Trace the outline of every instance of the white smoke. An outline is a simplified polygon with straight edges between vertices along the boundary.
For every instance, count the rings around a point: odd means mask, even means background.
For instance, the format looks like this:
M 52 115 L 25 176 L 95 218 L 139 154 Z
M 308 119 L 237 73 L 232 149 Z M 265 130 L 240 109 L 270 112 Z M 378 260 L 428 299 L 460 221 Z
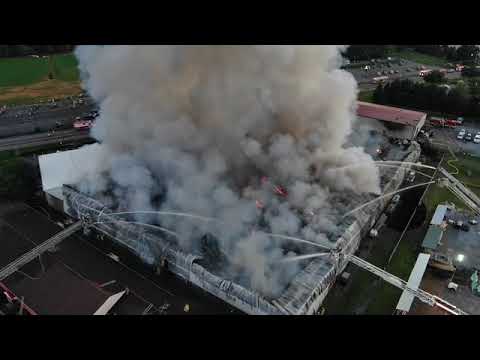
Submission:
M 331 201 L 331 194 L 336 192 L 379 193 L 379 174 L 371 158 L 360 147 L 348 147 L 346 140 L 351 133 L 357 90 L 354 77 L 341 69 L 341 46 L 79 46 L 76 51 L 86 89 L 100 105 L 100 115 L 91 133 L 102 143 L 104 151 L 96 172 L 82 179 L 81 189 L 92 195 L 110 189 L 118 205 L 131 210 L 174 210 L 218 218 L 229 226 L 224 226 L 166 217 L 148 218 L 180 234 L 180 245 L 189 252 L 198 249 L 198 239 L 207 231 L 216 235 L 222 250 L 231 260 L 230 277 L 239 277 L 264 294 L 274 294 L 285 285 L 285 279 L 297 270 L 291 265 L 274 266 L 284 254 L 279 246 L 283 243 L 251 230 L 256 226 L 260 215 L 254 200 L 261 200 L 265 206 L 264 225 L 270 232 L 302 237 L 312 241 L 326 242 L 326 233 L 335 229 L 339 206 Z M 287 199 L 276 196 L 272 188 L 273 184 L 281 184 L 290 191 Z M 261 185 L 260 177 L 267 175 L 271 181 Z M 153 198 L 164 196 L 161 205 L 156 205 Z M 301 215 L 309 213 L 308 221 Z

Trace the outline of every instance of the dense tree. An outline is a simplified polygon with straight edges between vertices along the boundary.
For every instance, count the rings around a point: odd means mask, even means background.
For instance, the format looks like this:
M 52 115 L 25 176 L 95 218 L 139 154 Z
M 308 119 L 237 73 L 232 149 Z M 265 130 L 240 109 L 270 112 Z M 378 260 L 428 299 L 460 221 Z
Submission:
M 462 61 L 469 61 L 476 60 L 478 57 L 480 50 L 479 46 L 473 45 L 462 45 L 456 50 L 456 54 L 457 60 Z
M 445 77 L 445 74 L 439 71 L 435 70 L 425 76 L 424 77 L 424 81 L 430 83 L 436 84 L 440 84 L 444 81 Z
M 345 52 L 345 56 L 352 61 L 361 61 L 385 57 L 389 54 L 396 51 L 413 51 L 445 59 L 451 62 L 460 62 L 469 65 L 474 65 L 479 61 L 480 49 L 477 45 L 464 45 L 460 46 L 444 45 L 350 45 Z
M 479 69 L 475 67 L 465 67 L 462 71 L 462 76 L 465 77 L 480 77 L 480 69 Z
M 35 183 L 31 169 L 21 158 L 11 158 L 13 159 L 1 160 L 0 163 L 0 197 L 24 200 L 32 196 L 35 189 Z
M 0 45 L 0 57 L 16 57 L 32 55 L 46 55 L 56 53 L 71 52 L 75 46 L 72 45 Z
M 474 78 L 468 80 L 468 85 L 469 91 L 471 96 L 476 97 L 480 96 L 480 80 Z
M 359 61 L 368 60 L 376 58 L 382 58 L 386 56 L 387 52 L 387 47 L 384 45 L 350 45 L 345 52 L 345 57 L 352 61 Z
M 460 81 L 454 88 L 449 91 L 444 87 L 431 83 L 419 83 L 406 79 L 404 80 L 396 80 L 390 83 L 383 85 L 379 85 L 374 92 L 373 96 L 376 103 L 387 105 L 412 108 L 427 111 L 439 112 L 449 114 L 460 116 L 468 115 L 473 116 L 480 116 L 480 84 L 475 85 L 473 89 Z
M 457 53 L 456 55 L 457 50 L 454 46 L 446 45 L 396 45 L 397 48 L 401 50 L 412 50 L 421 53 L 437 57 L 444 58 L 450 61 L 457 61 Z

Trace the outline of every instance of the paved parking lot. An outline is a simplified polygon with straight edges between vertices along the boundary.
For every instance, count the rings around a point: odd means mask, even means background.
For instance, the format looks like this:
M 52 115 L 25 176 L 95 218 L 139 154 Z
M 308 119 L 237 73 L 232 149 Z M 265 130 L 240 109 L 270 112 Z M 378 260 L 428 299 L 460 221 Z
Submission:
M 465 129 L 467 133 L 471 133 L 473 137 L 478 133 L 480 133 L 480 124 L 466 124 L 465 126 L 454 129 L 446 128 L 434 128 L 434 137 L 432 140 L 433 142 L 448 145 L 452 151 L 461 151 L 480 157 L 480 144 L 475 143 L 472 141 L 458 140 L 457 136 L 461 129 Z

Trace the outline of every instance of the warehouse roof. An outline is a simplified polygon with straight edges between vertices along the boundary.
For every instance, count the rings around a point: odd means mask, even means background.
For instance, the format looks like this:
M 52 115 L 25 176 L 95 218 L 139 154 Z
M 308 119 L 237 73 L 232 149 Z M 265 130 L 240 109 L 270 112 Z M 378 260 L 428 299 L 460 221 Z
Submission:
M 363 102 L 358 102 L 357 115 L 361 117 L 374 119 L 384 121 L 393 122 L 409 126 L 417 126 L 419 122 L 426 118 L 426 113 L 419 112 L 398 108 Z
M 441 225 L 443 221 L 448 208 L 446 205 L 439 205 L 436 210 L 434 214 L 430 223 L 432 225 Z
M 422 244 L 422 247 L 428 249 L 435 250 L 439 244 L 442 238 L 443 234 L 443 230 L 439 227 L 435 225 L 430 225 L 426 235 Z
M 61 263 L 55 262 L 48 264 L 49 260 L 45 262 L 45 272 L 34 273 L 34 277 L 30 271 L 30 277 L 20 274 L 21 276 L 7 278 L 5 281 L 11 289 L 21 296 L 24 296 L 26 300 L 35 312 L 44 315 L 91 315 L 109 298 L 109 294 L 96 287 L 90 282 L 83 278 Z M 35 270 L 40 267 L 36 266 Z

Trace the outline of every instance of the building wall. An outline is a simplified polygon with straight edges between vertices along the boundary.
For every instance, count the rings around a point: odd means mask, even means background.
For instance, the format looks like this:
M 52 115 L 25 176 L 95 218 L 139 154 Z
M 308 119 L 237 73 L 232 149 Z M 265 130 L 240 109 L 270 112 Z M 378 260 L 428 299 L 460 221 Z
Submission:
M 77 219 L 83 219 L 91 224 L 99 232 L 107 236 L 128 249 L 134 254 L 139 257 L 148 265 L 156 266 L 163 260 L 167 261 L 169 271 L 183 279 L 190 282 L 213 295 L 223 300 L 248 314 L 263 315 L 278 315 L 282 314 L 280 310 L 257 293 L 211 273 L 201 266 L 195 263 L 196 256 L 182 251 L 172 246 L 163 238 L 145 232 L 141 225 L 116 222 L 110 215 L 112 211 L 96 200 L 88 197 L 65 185 L 63 189 L 65 201 L 65 207 L 67 214 Z
M 58 198 L 47 192 L 44 192 L 45 198 L 49 206 L 61 213 L 63 213 L 64 209 L 64 204 L 63 200 Z
M 375 124 L 382 124 L 385 129 L 386 133 L 391 137 L 403 139 L 414 140 L 424 125 L 426 120 L 426 114 L 421 121 L 415 126 L 409 126 L 397 124 L 393 124 L 396 126 L 399 126 L 399 129 L 394 129 L 388 128 L 389 123 L 384 121 L 371 118 L 358 117 L 362 123 L 371 123 L 374 128 L 376 128 L 379 126 Z
M 348 264 L 348 255 L 354 254 L 358 250 L 361 239 L 367 234 L 371 227 L 373 227 L 378 217 L 393 196 L 382 199 L 376 203 L 361 210 L 361 214 L 358 215 L 357 219 L 344 233 L 338 241 L 339 246 L 343 249 L 343 255 L 340 259 L 339 263 L 334 266 L 334 272 L 333 276 L 327 276 L 318 280 L 317 286 L 311 291 L 313 298 L 315 293 L 319 293 L 318 298 L 312 301 L 303 309 L 298 313 L 305 314 L 312 314 L 318 312 L 323 301 L 331 287 L 334 284 L 336 277 L 342 273 Z M 398 169 L 383 189 L 384 193 L 392 192 L 399 188 L 404 179 L 405 175 L 408 171 Z M 413 142 L 411 146 L 412 152 L 403 160 L 406 162 L 416 162 L 420 156 L 421 150 L 419 143 Z M 409 169 L 411 166 L 404 165 L 404 167 Z
M 424 116 L 421 120 L 417 125 L 416 130 L 414 136 L 415 139 L 418 134 L 419 134 L 420 130 L 424 127 L 426 120 L 427 115 L 424 115 Z

